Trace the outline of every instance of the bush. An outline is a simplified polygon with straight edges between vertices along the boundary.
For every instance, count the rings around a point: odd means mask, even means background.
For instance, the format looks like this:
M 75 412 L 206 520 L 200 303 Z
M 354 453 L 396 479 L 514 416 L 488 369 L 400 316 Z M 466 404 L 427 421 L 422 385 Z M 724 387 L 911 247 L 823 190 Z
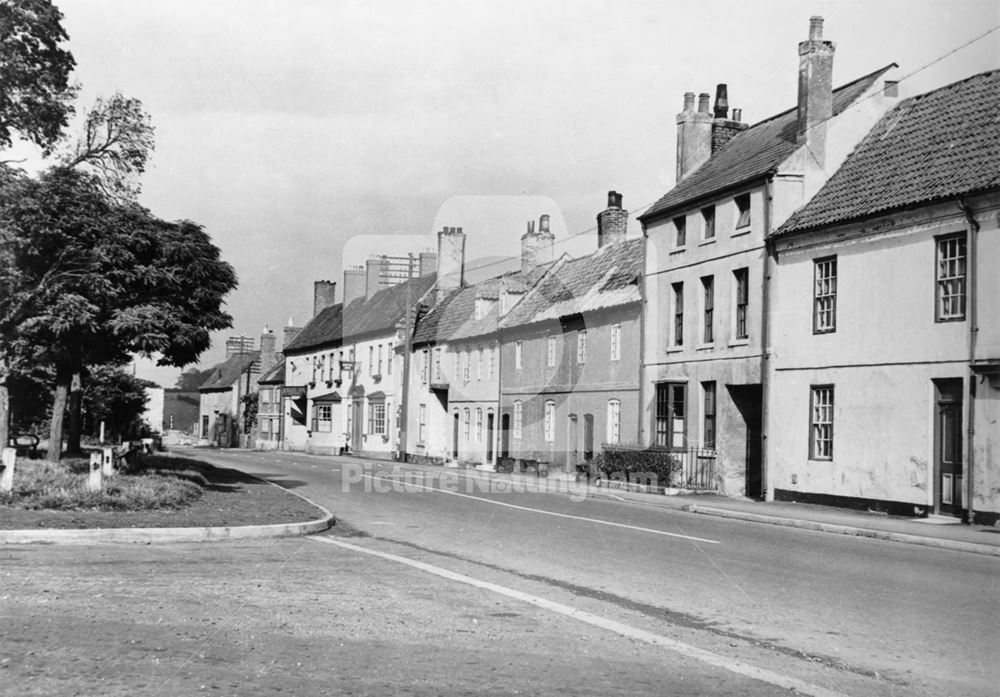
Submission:
M 592 463 L 592 476 L 598 475 L 608 480 L 621 481 L 653 487 L 673 487 L 678 485 L 682 475 L 683 465 L 679 457 L 670 451 L 659 449 L 645 449 L 611 448 L 605 447 L 605 452 L 595 457 Z

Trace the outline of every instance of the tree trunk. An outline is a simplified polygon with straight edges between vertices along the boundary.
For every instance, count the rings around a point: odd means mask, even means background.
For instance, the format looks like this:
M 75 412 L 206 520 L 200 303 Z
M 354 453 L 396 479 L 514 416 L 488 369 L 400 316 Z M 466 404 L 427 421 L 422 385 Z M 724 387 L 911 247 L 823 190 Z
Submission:
M 10 422 L 9 394 L 8 386 L 4 383 L 0 383 L 0 448 L 9 446 L 10 432 L 9 426 Z
M 81 453 L 82 412 L 82 389 L 81 374 L 77 372 L 73 374 L 70 387 L 69 400 L 69 415 L 68 432 L 66 453 L 76 455 Z
M 49 462 L 58 463 L 61 458 L 64 415 L 65 414 L 70 384 L 70 378 L 58 378 L 56 387 L 53 393 L 53 404 L 47 458 Z

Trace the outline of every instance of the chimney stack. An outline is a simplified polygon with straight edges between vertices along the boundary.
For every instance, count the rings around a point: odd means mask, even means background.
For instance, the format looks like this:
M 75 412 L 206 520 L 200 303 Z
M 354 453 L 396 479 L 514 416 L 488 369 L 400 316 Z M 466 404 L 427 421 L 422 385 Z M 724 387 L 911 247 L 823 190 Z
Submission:
M 733 109 L 733 119 L 729 119 L 728 89 L 726 83 L 719 83 L 717 87 L 714 108 L 714 116 L 711 127 L 711 150 L 713 154 L 725 145 L 731 139 L 740 132 L 747 129 L 748 125 L 740 122 L 741 114 L 741 109 Z
M 466 237 L 461 227 L 444 227 L 438 234 L 437 275 L 435 297 L 439 303 L 449 292 L 462 288 L 464 283 L 464 261 L 465 241 Z
M 539 220 L 539 229 L 535 233 L 534 221 L 527 221 L 527 231 L 521 238 L 521 274 L 528 274 L 538 265 L 547 263 L 552 260 L 554 237 L 549 225 L 550 218 L 549 214 L 543 214 Z
M 313 317 L 317 316 L 322 310 L 335 304 L 335 295 L 336 283 L 328 280 L 318 280 L 314 282 L 314 300 Z
M 605 245 L 618 243 L 624 241 L 627 233 L 628 211 L 622 209 L 622 194 L 615 191 L 608 191 L 608 208 L 597 215 L 598 237 L 598 247 L 602 249 Z
M 365 272 L 365 297 L 370 298 L 380 290 L 382 289 L 382 276 L 385 265 L 385 258 L 380 256 L 375 256 L 366 260 Z
M 303 327 L 294 326 L 294 320 L 292 316 L 290 316 L 288 322 L 283 331 L 283 341 L 282 346 L 284 351 L 289 345 L 298 335 L 302 331 Z
M 676 181 L 680 182 L 684 177 L 707 160 L 711 154 L 712 115 L 709 110 L 709 94 L 703 93 L 699 96 L 698 111 L 694 110 L 694 93 L 688 92 L 684 94 L 683 111 L 676 116 L 677 130 Z
M 276 341 L 276 337 L 273 331 L 267 326 L 264 326 L 260 341 L 260 364 L 261 376 L 269 370 L 277 363 Z
M 363 266 L 351 266 L 343 270 L 344 281 L 343 290 L 343 304 L 345 308 L 352 302 L 359 298 L 364 298 L 366 293 L 366 272 Z
M 800 62 L 799 73 L 797 134 L 799 143 L 804 143 L 820 168 L 825 164 L 826 120 L 832 116 L 832 74 L 835 43 L 822 39 L 823 17 L 815 16 L 810 19 L 809 37 L 806 41 L 800 42 L 798 49 Z

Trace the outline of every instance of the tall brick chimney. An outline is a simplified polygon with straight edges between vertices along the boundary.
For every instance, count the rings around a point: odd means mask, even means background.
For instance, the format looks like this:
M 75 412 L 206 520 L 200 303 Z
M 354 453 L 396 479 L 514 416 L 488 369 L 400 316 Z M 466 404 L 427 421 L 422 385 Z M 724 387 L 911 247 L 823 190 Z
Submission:
M 726 144 L 731 138 L 749 127 L 747 123 L 740 123 L 741 109 L 733 109 L 733 118 L 729 119 L 728 92 L 726 83 L 717 84 L 715 103 L 713 109 L 714 116 L 711 129 L 711 150 L 713 154 Z
M 438 302 L 447 294 L 462 287 L 464 280 L 464 261 L 465 241 L 466 237 L 461 227 L 445 227 L 438 232 L 437 275 L 435 296 Z
M 711 156 L 711 141 L 713 116 L 709 109 L 709 96 L 706 92 L 699 95 L 699 102 L 697 112 L 694 107 L 694 93 L 688 91 L 684 96 L 683 110 L 677 116 L 677 150 L 676 177 L 677 183 L 703 163 Z
M 615 191 L 609 191 L 607 208 L 597 215 L 598 239 L 598 247 L 604 247 L 605 245 L 618 243 L 624 241 L 627 233 L 628 211 L 622 209 L 622 194 Z
M 826 120 L 832 116 L 832 74 L 835 44 L 822 39 L 823 17 L 815 16 L 810 19 L 809 38 L 799 43 L 799 74 L 797 136 L 799 144 L 805 144 L 812 156 L 820 167 L 824 166 L 826 153 Z
M 317 316 L 322 310 L 335 304 L 335 297 L 336 283 L 328 280 L 318 280 L 314 282 L 314 300 L 313 317 Z
M 366 259 L 366 264 L 365 269 L 366 273 L 365 290 L 365 296 L 369 298 L 382 289 L 382 276 L 385 265 L 384 257 L 379 256 Z
M 276 337 L 273 331 L 267 325 L 263 329 L 260 340 L 260 369 L 262 375 L 272 368 L 277 363 L 276 341 Z
M 521 238 L 521 272 L 526 275 L 538 265 L 547 263 L 552 260 L 554 236 L 550 229 L 550 217 L 547 213 L 540 217 L 537 233 L 535 229 L 534 221 L 528 221 L 526 233 Z
M 351 266 L 343 270 L 344 281 L 343 288 L 343 303 L 345 308 L 352 302 L 359 298 L 364 298 L 366 294 L 366 271 L 364 267 L 358 266 Z

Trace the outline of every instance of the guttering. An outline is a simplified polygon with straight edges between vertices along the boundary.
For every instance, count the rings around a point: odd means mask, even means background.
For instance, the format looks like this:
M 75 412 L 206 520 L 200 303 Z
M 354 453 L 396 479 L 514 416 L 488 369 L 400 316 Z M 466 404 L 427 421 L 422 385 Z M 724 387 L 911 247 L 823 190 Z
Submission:
M 761 181 L 768 182 L 778 171 L 773 167 L 763 172 L 758 172 L 742 180 L 707 192 L 689 199 L 683 199 L 665 208 L 637 216 L 637 220 L 644 226 L 648 223 L 654 222 L 662 219 L 675 217 L 679 212 L 701 207 L 702 205 L 736 193 L 741 192 Z
M 969 394 L 967 424 L 967 469 L 965 473 L 966 487 L 966 523 L 970 525 L 974 524 L 975 424 L 976 375 L 973 369 L 975 360 L 978 329 L 977 318 L 976 266 L 977 262 L 977 238 L 980 227 L 971 208 L 963 199 L 959 198 L 956 203 L 965 217 L 968 231 L 966 284 L 967 312 L 969 325 L 968 346 L 968 390 Z
M 765 500 L 771 501 L 774 497 L 770 479 L 768 456 L 770 373 L 770 335 L 771 301 L 770 282 L 772 259 L 775 249 L 771 236 L 772 214 L 772 177 L 768 176 L 764 182 L 764 252 L 762 282 L 761 356 L 761 372 L 762 394 L 761 419 L 761 482 Z
M 638 285 L 640 299 L 639 312 L 639 350 L 638 373 L 638 395 L 639 403 L 637 423 L 637 443 L 644 445 L 645 427 L 646 420 L 645 413 L 645 390 L 646 329 L 647 300 L 646 285 L 648 277 L 647 272 L 646 258 L 648 243 L 648 237 L 647 228 L 645 222 L 640 222 L 643 239 L 643 255 L 642 270 Z

